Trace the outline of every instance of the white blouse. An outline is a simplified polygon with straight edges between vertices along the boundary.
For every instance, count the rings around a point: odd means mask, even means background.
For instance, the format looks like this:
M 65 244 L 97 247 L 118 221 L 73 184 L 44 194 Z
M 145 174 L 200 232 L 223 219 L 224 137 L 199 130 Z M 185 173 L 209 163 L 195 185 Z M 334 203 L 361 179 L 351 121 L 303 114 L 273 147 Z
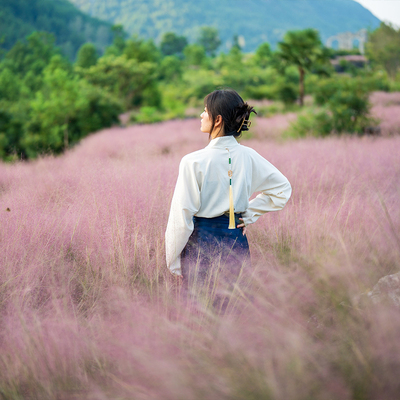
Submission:
M 224 136 L 213 139 L 204 149 L 188 154 L 182 158 L 179 168 L 179 173 L 172 201 L 165 237 L 167 266 L 173 275 L 181 275 L 181 264 L 180 255 L 194 229 L 193 216 L 209 218 L 220 216 L 229 210 L 229 180 L 228 171 L 232 169 L 232 184 L 235 213 L 243 213 L 243 219 L 246 226 L 255 222 L 262 215 L 267 212 L 280 210 L 285 206 L 291 195 L 291 185 L 285 176 L 276 168 L 253 149 L 239 144 L 233 136 Z M 248 201 L 252 194 L 257 191 L 261 192 L 254 200 Z M 229 165 L 229 156 L 233 162 Z

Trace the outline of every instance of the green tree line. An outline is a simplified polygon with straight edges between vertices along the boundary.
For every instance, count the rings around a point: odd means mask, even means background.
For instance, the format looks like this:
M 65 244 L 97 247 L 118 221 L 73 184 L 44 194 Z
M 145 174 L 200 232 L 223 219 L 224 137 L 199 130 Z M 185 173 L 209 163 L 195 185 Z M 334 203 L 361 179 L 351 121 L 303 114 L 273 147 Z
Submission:
M 34 158 L 42 154 L 62 152 L 90 133 L 117 123 L 119 114 L 130 110 L 132 122 L 154 122 L 167 119 L 184 117 L 188 108 L 201 106 L 204 95 L 219 87 L 230 87 L 236 89 L 247 99 L 270 99 L 280 101 L 286 108 L 302 106 L 305 94 L 313 94 L 321 111 L 305 122 L 322 133 L 363 130 L 368 122 L 368 91 L 377 89 L 386 90 L 393 89 L 398 81 L 398 67 L 389 55 L 393 53 L 391 41 L 398 40 L 399 32 L 384 24 L 372 33 L 368 49 L 372 63 L 364 69 L 349 68 L 345 77 L 338 77 L 329 61 L 336 53 L 323 46 L 317 32 L 311 29 L 288 32 L 273 52 L 268 43 L 262 43 L 253 54 L 242 52 L 239 37 L 233 37 L 231 49 L 225 53 L 218 52 L 221 43 L 218 31 L 211 27 L 203 27 L 195 42 L 189 43 L 187 39 L 172 32 L 166 33 L 159 44 L 136 36 L 127 38 L 121 26 L 114 26 L 112 30 L 114 39 L 101 55 L 95 43 L 86 43 L 80 47 L 74 63 L 55 44 L 55 36 L 44 32 L 34 32 L 23 41 L 18 42 L 4 54 L 0 63 L 0 157 L 6 160 Z M 382 53 L 387 40 L 386 57 L 373 49 L 377 45 Z

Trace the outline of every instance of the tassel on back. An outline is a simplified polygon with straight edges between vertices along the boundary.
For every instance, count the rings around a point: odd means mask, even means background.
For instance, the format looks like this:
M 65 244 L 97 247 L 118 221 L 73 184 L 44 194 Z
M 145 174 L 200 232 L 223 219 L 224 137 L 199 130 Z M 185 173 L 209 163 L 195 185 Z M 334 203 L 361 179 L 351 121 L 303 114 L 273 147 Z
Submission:
M 228 172 L 228 175 L 230 179 L 229 192 L 229 224 L 228 229 L 236 229 L 235 223 L 234 206 L 233 198 L 232 181 L 232 175 L 233 175 L 231 158 L 230 155 L 228 147 L 227 149 L 229 156 L 229 164 L 230 168 Z
M 233 196 L 232 185 L 230 185 L 229 190 L 229 199 L 230 203 L 229 216 L 229 225 L 228 229 L 234 229 L 236 228 L 235 223 L 234 209 Z

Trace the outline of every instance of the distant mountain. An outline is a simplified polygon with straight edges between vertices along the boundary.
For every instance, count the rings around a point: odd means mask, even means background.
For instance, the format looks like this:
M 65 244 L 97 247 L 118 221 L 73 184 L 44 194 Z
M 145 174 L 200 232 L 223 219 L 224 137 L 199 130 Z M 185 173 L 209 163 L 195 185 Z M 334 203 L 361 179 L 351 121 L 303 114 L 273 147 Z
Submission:
M 379 26 L 380 21 L 369 11 L 353 0 L 70 0 L 83 11 L 92 16 L 115 23 L 123 24 L 124 28 L 131 34 L 136 33 L 145 37 L 150 37 L 158 41 L 165 32 L 172 31 L 185 36 L 191 40 L 195 40 L 200 26 L 213 26 L 218 28 L 223 43 L 222 50 L 229 48 L 234 34 L 245 39 L 244 51 L 252 51 L 261 43 L 267 41 L 274 45 L 281 39 L 287 30 L 302 29 L 309 27 L 318 29 L 324 42 L 330 36 L 347 31 L 355 32 L 363 28 L 375 28 Z
M 72 4 L 66 0 L 0 0 L 0 47 L 7 50 L 11 48 L 17 41 L 24 38 L 34 31 L 45 31 L 53 33 L 56 38 L 56 42 L 67 56 L 72 59 L 81 45 L 89 41 L 94 43 L 100 51 L 112 42 L 112 36 L 109 23 L 90 17 L 79 10 Z

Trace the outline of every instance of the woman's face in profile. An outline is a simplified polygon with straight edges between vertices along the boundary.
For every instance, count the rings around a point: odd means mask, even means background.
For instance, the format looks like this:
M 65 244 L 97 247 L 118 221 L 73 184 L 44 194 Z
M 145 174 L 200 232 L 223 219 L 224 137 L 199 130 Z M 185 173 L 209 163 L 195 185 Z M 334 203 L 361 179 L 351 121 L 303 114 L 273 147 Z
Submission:
M 201 126 L 200 130 L 205 133 L 210 133 L 212 122 L 210 117 L 207 111 L 207 109 L 205 106 L 203 113 L 199 116 L 201 116 Z

